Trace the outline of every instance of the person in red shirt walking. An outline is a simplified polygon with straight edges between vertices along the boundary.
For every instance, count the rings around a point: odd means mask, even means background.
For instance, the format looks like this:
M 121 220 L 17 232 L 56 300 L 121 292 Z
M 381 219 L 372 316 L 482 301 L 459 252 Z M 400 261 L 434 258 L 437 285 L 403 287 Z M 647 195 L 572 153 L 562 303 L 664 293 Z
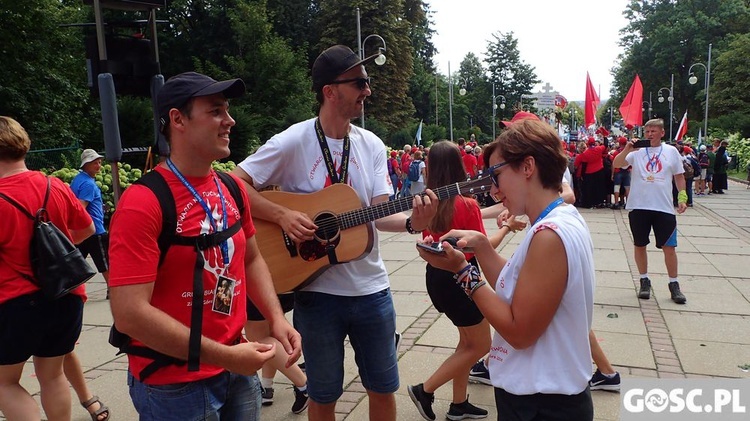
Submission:
M 0 197 L 0 213 L 3 217 L 3 228 L 0 232 L 0 316 L 3 321 L 0 325 L 0 410 L 7 419 L 39 420 L 40 416 L 38 405 L 20 381 L 26 361 L 33 356 L 34 370 L 41 390 L 43 410 L 49 420 L 71 419 L 71 400 L 69 386 L 63 370 L 65 356 L 73 351 L 82 327 L 83 302 L 86 298 L 85 287 L 81 285 L 57 300 L 47 300 L 33 279 L 30 251 L 34 222 L 13 206 L 9 200 Z M 57 178 L 48 178 L 40 172 L 27 170 L 24 159 L 30 148 L 31 141 L 25 129 L 16 120 L 0 115 L 0 192 L 33 215 L 42 207 L 48 194 L 46 208 L 48 219 L 76 245 L 95 233 L 93 220 L 69 187 Z
M 463 163 L 467 177 L 471 178 L 476 176 L 477 172 L 477 160 L 472 147 L 467 145 L 465 148 L 465 153 L 462 158 Z

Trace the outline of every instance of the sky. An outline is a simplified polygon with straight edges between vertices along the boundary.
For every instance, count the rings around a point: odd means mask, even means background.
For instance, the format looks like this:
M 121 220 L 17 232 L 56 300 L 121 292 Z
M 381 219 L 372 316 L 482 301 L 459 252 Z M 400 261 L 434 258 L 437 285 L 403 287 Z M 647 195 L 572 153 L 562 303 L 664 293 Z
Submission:
M 585 97 L 586 75 L 588 70 L 593 86 L 599 91 L 602 102 L 608 98 L 613 78 L 609 70 L 615 66 L 617 57 L 624 50 L 617 44 L 620 38 L 619 31 L 627 25 L 627 21 L 622 14 L 629 0 L 528 0 L 524 1 L 488 0 L 424 0 L 431 5 L 433 28 L 437 31 L 433 36 L 432 41 L 438 51 L 434 61 L 440 73 L 448 75 L 448 61 L 453 74 L 458 70 L 461 62 L 468 52 L 472 52 L 483 62 L 488 42 L 496 32 L 512 32 L 517 40 L 521 59 L 535 68 L 536 74 L 542 82 L 531 91 L 538 92 L 544 84 L 548 83 L 569 101 L 583 101 Z

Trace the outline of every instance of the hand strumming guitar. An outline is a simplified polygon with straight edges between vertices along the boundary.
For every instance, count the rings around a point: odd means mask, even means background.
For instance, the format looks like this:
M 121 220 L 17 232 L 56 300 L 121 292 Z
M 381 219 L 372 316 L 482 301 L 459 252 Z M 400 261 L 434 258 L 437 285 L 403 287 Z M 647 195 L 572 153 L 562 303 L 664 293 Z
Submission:
M 291 239 L 293 241 L 298 244 L 304 241 L 312 240 L 315 232 L 318 228 L 313 222 L 307 214 L 302 212 L 293 210 L 286 208 L 282 215 L 275 221 Z

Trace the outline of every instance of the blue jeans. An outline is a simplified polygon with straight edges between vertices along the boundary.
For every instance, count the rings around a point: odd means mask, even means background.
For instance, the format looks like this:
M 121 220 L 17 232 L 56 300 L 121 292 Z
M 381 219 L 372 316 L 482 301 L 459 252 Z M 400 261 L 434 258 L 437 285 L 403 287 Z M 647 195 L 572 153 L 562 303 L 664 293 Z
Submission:
M 344 340 L 348 335 L 355 354 L 355 358 L 363 386 L 369 391 L 384 394 L 397 392 L 399 386 L 399 382 L 395 341 L 395 312 L 390 289 L 385 289 L 376 293 L 364 296 L 347 297 L 315 292 L 295 292 L 294 324 L 302 337 L 308 384 L 308 395 L 315 403 L 326 404 L 336 402 L 343 392 L 344 366 Z
M 395 174 L 390 174 L 390 179 L 392 184 L 393 190 L 393 195 L 389 196 L 389 200 L 394 200 L 396 197 L 398 191 L 398 187 L 399 177 L 394 173 Z
M 254 421 L 260 420 L 261 404 L 261 389 L 257 375 L 246 376 L 225 372 L 213 377 L 198 381 L 165 385 L 149 385 L 142 383 L 128 372 L 129 392 L 135 408 L 139 414 L 140 421 L 186 420 L 206 420 L 217 421 L 221 420 Z

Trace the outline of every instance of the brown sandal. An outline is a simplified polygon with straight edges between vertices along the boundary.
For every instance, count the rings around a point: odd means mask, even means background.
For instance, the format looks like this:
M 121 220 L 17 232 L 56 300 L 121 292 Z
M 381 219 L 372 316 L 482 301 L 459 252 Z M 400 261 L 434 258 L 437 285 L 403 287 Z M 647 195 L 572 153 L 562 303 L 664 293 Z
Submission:
M 110 412 L 108 407 L 103 404 L 100 400 L 98 396 L 94 395 L 92 398 L 85 402 L 81 402 L 81 404 L 86 411 L 91 415 L 92 421 L 105 421 L 109 420 L 110 416 Z M 95 403 L 99 403 L 100 408 L 92 413 L 87 409 Z M 99 416 L 106 414 L 105 417 L 100 419 Z

